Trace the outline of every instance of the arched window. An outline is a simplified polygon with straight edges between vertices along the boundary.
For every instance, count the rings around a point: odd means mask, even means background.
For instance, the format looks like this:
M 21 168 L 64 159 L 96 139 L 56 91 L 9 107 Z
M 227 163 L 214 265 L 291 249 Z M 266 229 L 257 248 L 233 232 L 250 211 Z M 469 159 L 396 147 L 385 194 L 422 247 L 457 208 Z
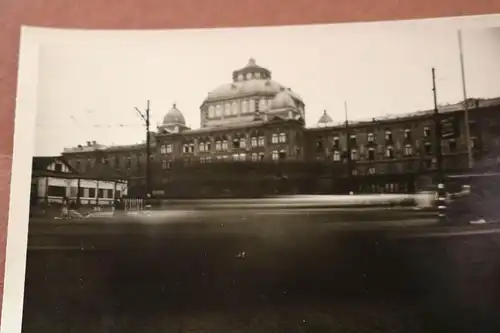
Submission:
M 222 114 L 222 107 L 220 104 L 216 106 L 216 117 L 220 117 Z
M 225 106 L 225 115 L 227 116 L 231 115 L 231 106 L 228 102 Z
M 248 101 L 244 100 L 242 103 L 242 112 L 243 114 L 248 113 Z
M 213 118 L 214 117 L 215 109 L 214 111 L 214 106 L 210 106 L 209 109 L 208 116 L 209 118 Z

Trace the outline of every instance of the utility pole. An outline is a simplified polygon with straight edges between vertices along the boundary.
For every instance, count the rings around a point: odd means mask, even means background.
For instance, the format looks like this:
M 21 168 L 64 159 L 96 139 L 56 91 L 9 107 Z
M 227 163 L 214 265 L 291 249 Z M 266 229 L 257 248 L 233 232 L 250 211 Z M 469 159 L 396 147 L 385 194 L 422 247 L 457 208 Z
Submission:
M 438 177 L 438 181 L 441 182 L 443 177 L 442 158 L 442 136 L 441 121 L 437 101 L 437 95 L 435 73 L 435 68 L 432 68 L 432 81 L 433 87 L 434 109 L 435 136 L 435 140 L 436 148 L 435 150 L 436 154 L 436 166 Z
M 350 130 L 349 126 L 348 113 L 347 102 L 344 102 L 345 119 L 346 151 L 346 163 L 347 175 L 349 191 L 351 190 L 352 176 L 351 154 Z
M 146 109 L 144 113 L 140 111 L 137 107 L 135 108 L 141 118 L 144 120 L 146 129 L 146 186 L 146 196 L 151 196 L 151 160 L 150 129 L 150 102 L 148 99 Z
M 468 161 L 468 166 L 471 170 L 473 166 L 473 158 L 472 151 L 470 134 L 469 117 L 467 96 L 464 61 L 463 50 L 462 35 L 461 30 L 458 30 L 458 38 L 460 57 L 461 73 L 462 81 L 462 85 L 464 104 L 464 111 L 465 133 L 465 137 L 467 145 Z

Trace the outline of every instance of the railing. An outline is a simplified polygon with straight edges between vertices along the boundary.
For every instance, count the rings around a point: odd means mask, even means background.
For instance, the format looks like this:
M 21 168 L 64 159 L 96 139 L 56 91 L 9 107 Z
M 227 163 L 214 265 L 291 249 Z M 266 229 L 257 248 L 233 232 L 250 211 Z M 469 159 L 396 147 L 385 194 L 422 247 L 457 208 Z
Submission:
M 125 208 L 125 212 L 142 211 L 144 210 L 144 199 L 140 198 L 128 198 L 124 199 Z

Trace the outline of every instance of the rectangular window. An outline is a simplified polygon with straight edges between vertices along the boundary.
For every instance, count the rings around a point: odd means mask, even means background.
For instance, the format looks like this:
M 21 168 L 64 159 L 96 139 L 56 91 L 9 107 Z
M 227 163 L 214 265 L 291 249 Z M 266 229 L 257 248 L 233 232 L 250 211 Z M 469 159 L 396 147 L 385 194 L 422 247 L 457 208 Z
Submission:
M 412 156 L 413 154 L 413 147 L 410 145 L 406 145 L 404 149 L 404 155 L 407 156 Z
M 340 148 L 340 141 L 339 137 L 334 137 L 333 140 L 333 147 L 337 149 Z
M 356 137 L 356 135 L 350 135 L 350 145 L 352 146 L 356 146 L 357 142 Z
M 251 140 L 251 146 L 253 147 L 257 147 L 257 139 L 256 137 L 252 137 Z
M 333 152 L 333 160 L 335 161 L 339 161 L 341 160 L 341 156 L 340 152 L 336 150 L 336 151 Z
M 286 133 L 283 133 L 283 132 L 279 134 L 279 142 L 282 143 L 286 143 Z
M 394 151 L 392 147 L 388 147 L 386 150 L 386 157 L 390 159 L 392 159 L 394 156 Z
M 47 194 L 48 196 L 61 197 L 65 197 L 66 195 L 66 187 L 58 186 L 53 186 L 49 185 L 47 190 Z
M 449 151 L 451 152 L 455 152 L 457 149 L 457 144 L 455 140 L 450 140 L 449 143 Z
M 357 160 L 358 158 L 358 154 L 356 149 L 352 149 L 351 152 L 351 160 Z
M 236 148 L 240 148 L 240 143 L 239 139 L 234 139 L 232 144 L 233 148 L 238 149 Z
M 372 133 L 368 133 L 367 141 L 370 143 L 373 143 L 375 140 L 374 134 Z
M 386 131 L 385 137 L 386 143 L 392 143 L 393 139 L 392 132 L 390 131 Z
M 166 154 L 167 152 L 166 145 L 161 145 L 160 152 L 162 154 Z
M 272 133 L 272 144 L 277 144 L 278 142 L 278 134 L 274 133 L 273 135 Z
M 272 160 L 274 160 L 275 161 L 279 159 L 279 154 L 277 150 L 274 150 L 272 153 Z
M 89 189 L 89 193 L 88 197 L 93 198 L 97 197 L 96 196 L 96 189 L 94 188 L 89 188 L 88 191 Z
M 375 149 L 371 148 L 368 151 L 368 159 L 372 161 L 375 160 Z
M 258 143 L 259 147 L 264 147 L 265 145 L 265 138 L 264 136 L 260 136 L 258 139 Z
M 410 129 L 405 129 L 404 134 L 405 141 L 406 140 L 411 140 L 411 133 Z
M 430 143 L 426 143 L 424 146 L 424 148 L 425 154 L 430 155 L 432 154 L 432 147 Z
M 172 153 L 173 149 L 173 148 L 172 144 L 168 144 L 166 147 L 166 152 L 168 153 Z

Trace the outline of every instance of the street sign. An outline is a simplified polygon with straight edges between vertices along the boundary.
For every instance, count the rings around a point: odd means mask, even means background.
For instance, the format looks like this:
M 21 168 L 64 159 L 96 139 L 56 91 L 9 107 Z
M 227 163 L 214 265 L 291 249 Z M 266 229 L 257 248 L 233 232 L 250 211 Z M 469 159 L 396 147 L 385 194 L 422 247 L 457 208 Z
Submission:
M 448 116 L 442 119 L 441 120 L 441 135 L 443 139 L 448 139 L 455 138 L 459 136 L 459 122 L 457 117 L 455 116 Z

